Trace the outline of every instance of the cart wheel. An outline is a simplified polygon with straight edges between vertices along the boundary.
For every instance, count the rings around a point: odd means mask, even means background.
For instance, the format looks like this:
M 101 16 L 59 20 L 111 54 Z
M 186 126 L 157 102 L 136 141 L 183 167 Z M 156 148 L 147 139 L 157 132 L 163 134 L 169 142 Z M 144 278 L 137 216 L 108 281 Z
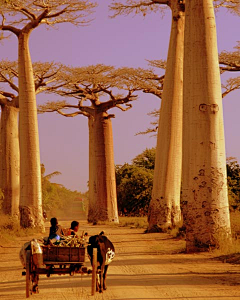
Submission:
M 92 265 L 92 295 L 94 295 L 96 291 L 96 287 L 97 273 L 97 248 L 93 248 L 93 252 Z
M 31 272 L 31 252 L 32 251 L 28 250 L 26 252 L 26 298 L 29 298 L 31 293 L 31 274 L 30 276 Z

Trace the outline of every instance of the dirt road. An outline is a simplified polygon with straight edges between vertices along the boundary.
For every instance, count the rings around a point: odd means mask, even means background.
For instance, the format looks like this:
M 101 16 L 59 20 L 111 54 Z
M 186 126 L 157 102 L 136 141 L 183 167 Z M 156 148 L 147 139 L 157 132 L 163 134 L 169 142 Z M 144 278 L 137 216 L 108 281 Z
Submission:
M 81 229 L 87 231 L 90 235 L 99 233 L 102 229 L 114 244 L 116 249 L 116 256 L 109 268 L 107 281 L 108 289 L 102 294 L 91 295 L 91 276 L 85 275 L 76 275 L 72 277 L 65 275 L 54 275 L 48 278 L 44 275 L 40 275 L 39 288 L 39 294 L 33 295 L 29 299 L 74 300 L 79 299 L 86 300 L 90 299 L 109 300 L 150 300 L 154 299 L 165 300 L 240 300 L 240 266 L 221 262 L 213 258 L 211 253 L 189 254 L 179 253 L 184 247 L 184 241 L 172 239 L 169 235 L 156 233 L 144 234 L 142 229 L 136 229 L 102 226 L 91 226 L 81 221 Z M 18 239 L 14 244 L 7 248 L 0 247 L 0 300 L 12 300 L 25 299 L 25 277 L 21 275 L 22 267 L 18 256 L 21 245 L 28 239 Z M 70 222 L 60 222 L 64 227 L 68 227 Z M 88 259 L 86 259 L 89 267 Z

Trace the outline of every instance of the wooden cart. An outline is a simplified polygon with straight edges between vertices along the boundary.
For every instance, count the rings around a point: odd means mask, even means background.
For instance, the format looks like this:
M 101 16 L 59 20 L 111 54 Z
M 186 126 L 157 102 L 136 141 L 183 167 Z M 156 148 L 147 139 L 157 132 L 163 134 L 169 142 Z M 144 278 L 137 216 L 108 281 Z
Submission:
M 41 246 L 43 254 L 32 254 L 31 250 L 26 250 L 26 271 L 21 274 L 26 276 L 26 297 L 28 299 L 33 292 L 34 286 L 38 285 L 39 275 L 45 274 L 48 277 L 53 274 L 65 274 L 74 275 L 74 273 L 87 274 L 92 274 L 92 295 L 94 295 L 96 287 L 97 261 L 97 251 L 95 251 L 93 264 L 91 270 L 84 266 L 85 260 L 85 247 L 77 247 L 45 246 Z

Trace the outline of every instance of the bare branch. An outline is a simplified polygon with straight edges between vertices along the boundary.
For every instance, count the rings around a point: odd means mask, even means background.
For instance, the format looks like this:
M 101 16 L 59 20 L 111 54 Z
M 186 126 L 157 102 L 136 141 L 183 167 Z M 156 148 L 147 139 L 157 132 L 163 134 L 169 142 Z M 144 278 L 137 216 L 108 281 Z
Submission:
M 222 84 L 222 88 L 224 89 L 224 93 L 223 91 L 222 96 L 223 98 L 231 92 L 235 90 L 240 89 L 240 76 L 239 77 L 231 78 L 230 78 L 225 82 L 227 83 Z
M 56 110 L 56 112 L 66 117 L 74 117 L 78 115 L 82 115 L 85 114 L 81 111 L 79 111 L 72 113 L 64 113 L 60 110 Z
M 146 131 L 141 131 L 135 134 L 136 136 L 139 135 L 143 135 L 151 133 L 155 133 L 151 136 L 154 137 L 156 137 L 157 129 L 158 131 L 158 126 L 154 128 L 147 128 Z
M 10 87 L 18 93 L 19 91 L 18 87 L 13 83 L 13 81 L 8 79 L 3 73 L 3 71 L 2 73 L 0 69 L 0 76 L 1 80 L 0 80 L 1 82 L 5 82 L 9 84 Z
M 29 20 L 36 20 L 36 18 L 35 14 L 31 13 L 28 9 L 24 8 L 22 8 L 21 11 L 23 14 L 27 16 Z
M 113 13 L 114 14 L 110 17 L 114 18 L 119 15 L 128 15 L 132 13 L 137 14 L 141 13 L 144 17 L 148 12 L 156 12 L 161 11 L 159 12 L 163 13 L 165 8 L 160 5 L 164 5 L 169 6 L 170 2 L 171 1 L 163 0 L 144 0 L 146 1 L 138 0 L 126 0 L 125 3 L 127 4 L 123 4 L 120 2 L 113 2 L 110 6 L 109 4 L 109 8 Z
M 239 49 L 236 51 L 230 52 L 226 51 L 222 51 L 219 55 L 219 61 L 221 72 L 222 73 L 225 71 L 240 71 L 240 51 Z M 237 48 L 238 46 L 234 47 Z
M 38 105 L 38 113 L 43 114 L 41 113 L 52 112 L 56 112 L 66 117 L 73 117 L 79 115 L 83 115 L 89 117 L 89 113 L 87 111 L 79 110 L 79 106 L 77 105 L 72 105 L 68 103 L 64 100 L 65 101 L 48 102 L 42 105 Z M 77 109 L 77 111 L 70 113 L 65 113 L 61 110 L 66 109 L 70 109 L 68 108 L 73 109 L 71 108 Z
M 230 11 L 228 12 L 234 13 L 232 14 L 240 15 L 240 4 L 239 0 L 214 0 L 214 7 L 217 9 L 222 8 L 220 7 L 226 8 Z
M 0 90 L 0 95 L 5 96 L 3 97 L 7 97 L 13 99 L 16 97 L 14 94 Z
M 122 105 L 118 104 L 115 106 L 118 108 L 122 110 L 122 111 L 126 111 L 132 108 L 132 104 L 127 104 L 129 103 L 125 104 L 127 107 L 123 107 Z

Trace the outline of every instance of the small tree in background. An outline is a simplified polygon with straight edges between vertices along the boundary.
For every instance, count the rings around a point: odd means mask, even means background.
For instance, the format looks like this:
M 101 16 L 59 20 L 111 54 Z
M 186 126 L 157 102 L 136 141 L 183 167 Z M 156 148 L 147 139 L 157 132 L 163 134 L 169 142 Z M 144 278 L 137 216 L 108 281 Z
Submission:
M 240 167 L 235 157 L 231 157 L 227 158 L 227 169 L 228 189 L 228 194 L 230 209 L 231 211 L 240 210 Z
M 137 156 L 132 160 L 132 164 L 116 165 L 116 172 L 117 195 L 119 211 L 121 215 L 138 216 L 147 215 L 150 201 L 151 197 L 153 181 L 154 164 L 155 158 L 156 148 L 150 148 L 152 149 L 147 149 Z

